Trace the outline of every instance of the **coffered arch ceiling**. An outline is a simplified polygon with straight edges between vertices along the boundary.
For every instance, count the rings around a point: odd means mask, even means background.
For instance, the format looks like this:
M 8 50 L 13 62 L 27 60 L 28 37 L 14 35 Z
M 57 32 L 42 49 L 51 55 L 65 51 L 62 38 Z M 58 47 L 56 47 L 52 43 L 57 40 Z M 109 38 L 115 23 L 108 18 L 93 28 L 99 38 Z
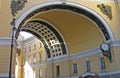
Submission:
M 34 33 L 36 32 L 31 30 L 33 29 L 26 29 L 23 27 L 33 20 L 41 20 L 50 25 L 50 27 L 54 27 L 52 28 L 57 31 L 63 41 L 64 42 L 62 43 L 68 47 L 67 51 L 68 49 L 69 54 L 71 54 L 75 53 L 92 49 L 98 47 L 103 41 L 107 41 L 111 39 L 110 37 L 111 37 L 103 23 L 96 17 L 90 13 L 86 11 L 85 10 L 70 6 L 66 5 L 52 5 L 44 7 L 35 10 L 31 13 L 26 16 L 19 25 L 16 35 L 17 38 L 18 33 L 23 30 L 31 33 L 37 35 L 35 36 L 41 36 L 41 35 Z M 44 40 L 43 42 L 46 40 L 42 39 Z M 55 36 L 57 36 L 56 34 Z M 52 55 L 51 53 L 50 55 Z
M 65 42 L 66 44 L 69 48 L 70 53 L 73 53 L 82 51 L 92 49 L 97 47 L 104 41 L 104 37 L 103 37 L 101 32 L 99 28 L 96 26 L 95 26 L 96 24 L 89 20 L 89 19 L 82 15 L 79 15 L 75 13 L 69 11 L 61 10 L 51 10 L 53 11 L 49 11 L 47 12 L 41 13 L 35 16 L 33 19 L 41 19 L 46 21 L 47 22 L 48 22 L 57 28 L 59 31 L 63 36 L 66 42 Z

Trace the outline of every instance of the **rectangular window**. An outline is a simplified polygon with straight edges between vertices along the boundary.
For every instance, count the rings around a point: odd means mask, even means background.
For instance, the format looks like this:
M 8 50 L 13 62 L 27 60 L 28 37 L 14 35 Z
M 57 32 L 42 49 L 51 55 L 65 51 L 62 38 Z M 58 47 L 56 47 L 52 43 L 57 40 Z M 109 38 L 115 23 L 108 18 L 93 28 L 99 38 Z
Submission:
M 42 60 L 42 54 L 40 52 L 39 57 L 39 61 L 41 64 Z
M 28 63 L 32 62 L 30 60 L 30 54 L 28 57 Z
M 77 72 L 77 63 L 74 63 L 73 66 L 73 73 L 76 74 Z
M 101 70 L 105 70 L 106 66 L 105 67 L 105 62 L 104 57 L 100 57 L 101 66 Z
M 42 46 L 41 41 L 40 43 L 40 49 Z
M 42 78 L 42 69 L 40 69 L 39 72 L 39 78 Z
M 56 66 L 56 76 L 59 77 L 60 75 L 60 66 Z
M 24 48 L 24 53 L 26 53 L 26 48 Z
M 33 76 L 33 78 L 36 78 L 36 71 L 34 71 Z
M 36 63 L 36 54 L 34 54 L 33 57 L 33 63 Z
M 29 48 L 29 53 L 31 50 L 31 45 Z
M 86 61 L 86 70 L 87 72 L 91 72 L 90 63 L 90 61 Z
M 34 50 L 36 50 L 36 44 L 34 44 Z

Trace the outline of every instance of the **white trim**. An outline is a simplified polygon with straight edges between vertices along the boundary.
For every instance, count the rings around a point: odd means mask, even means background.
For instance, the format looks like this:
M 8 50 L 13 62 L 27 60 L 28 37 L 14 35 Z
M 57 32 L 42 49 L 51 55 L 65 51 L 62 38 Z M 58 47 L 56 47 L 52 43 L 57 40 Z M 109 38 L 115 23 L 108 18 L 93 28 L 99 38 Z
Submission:
M 4 46 L 11 45 L 11 38 L 9 37 L 0 37 L 0 46 Z
M 109 34 L 112 41 L 114 40 L 114 38 L 113 33 L 111 29 L 104 19 L 98 14 L 92 10 L 86 7 L 79 4 L 75 4 L 75 3 L 68 2 L 69 5 L 76 7 L 78 7 L 85 10 L 94 15 L 100 20 L 105 27 Z
M 47 60 L 47 63 L 54 63 L 52 62 L 56 63 L 54 62 L 59 62 L 67 60 L 74 60 L 74 59 L 86 57 L 97 54 L 101 54 L 102 52 L 99 47 L 92 49 L 80 52 L 78 52 L 75 54 L 74 54 L 67 56 L 63 56 L 56 59 L 51 59 Z M 118 41 L 112 41 L 113 47 L 120 47 L 120 40 L 116 40 Z
M 92 49 L 81 52 L 79 52 L 75 54 L 70 55 L 72 59 L 80 58 L 85 57 L 87 57 L 92 55 L 99 54 L 102 52 L 99 48 L 99 47 Z
M 95 73 L 89 72 L 86 73 L 81 76 L 84 77 L 89 75 L 92 76 L 95 76 Z
M 0 37 L 0 46 L 10 46 L 11 44 L 12 39 L 9 37 Z M 16 39 L 14 39 L 14 43 L 15 47 L 18 45 Z
M 58 77 L 55 78 L 80 78 L 77 76 L 70 76 L 72 77 L 68 76 L 62 76 Z
M 0 77 L 4 77 L 2 78 L 6 77 L 9 77 L 9 73 L 0 73 Z M 11 77 L 15 77 L 15 75 L 13 74 L 11 74 Z
M 99 2 L 114 2 L 114 0 L 90 0 L 88 1 Z
M 116 47 L 120 47 L 120 40 L 114 40 L 116 41 L 112 41 L 113 46 Z
M 120 74 L 120 70 L 116 70 L 118 71 L 108 72 L 99 73 L 98 75 L 100 76 L 111 75 L 116 74 Z
M 24 21 L 25 17 L 37 9 L 47 6 L 52 5 L 63 4 L 63 2 L 61 1 L 48 1 L 50 2 L 45 2 L 34 6 L 29 9 L 22 14 L 18 19 L 16 22 L 16 25 L 15 25 L 17 29 L 22 21 L 23 19 Z M 113 33 L 111 29 L 104 19 L 98 14 L 92 10 L 86 7 L 76 3 L 66 1 L 66 5 L 68 5 L 80 8 L 85 10 L 94 15 L 103 23 L 109 34 L 112 41 L 114 40 L 114 38 Z
M 57 59 L 53 60 L 54 59 L 48 60 L 47 59 L 47 64 L 50 63 L 54 63 L 68 60 L 73 60 L 78 58 L 87 57 L 92 55 L 99 54 L 102 52 L 99 48 L 100 47 L 89 50 L 81 52 L 78 52 L 78 53 L 67 56 L 61 57 Z
M 106 72 L 97 74 L 98 76 L 106 76 L 116 74 L 120 74 L 120 70 L 116 71 L 115 71 L 107 73 L 108 72 L 104 73 Z M 96 74 L 91 72 L 88 72 L 82 75 L 82 77 L 84 77 L 88 75 L 90 75 L 95 76 Z M 56 77 L 59 78 L 78 78 L 78 76 L 73 76 L 71 77 Z

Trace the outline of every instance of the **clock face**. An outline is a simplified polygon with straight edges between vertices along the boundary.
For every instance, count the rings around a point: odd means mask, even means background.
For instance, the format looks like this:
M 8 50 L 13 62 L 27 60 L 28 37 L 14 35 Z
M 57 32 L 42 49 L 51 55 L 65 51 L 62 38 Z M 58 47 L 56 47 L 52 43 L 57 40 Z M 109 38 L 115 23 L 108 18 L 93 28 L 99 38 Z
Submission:
M 106 51 L 108 51 L 110 49 L 109 44 L 105 43 L 101 44 L 101 50 Z

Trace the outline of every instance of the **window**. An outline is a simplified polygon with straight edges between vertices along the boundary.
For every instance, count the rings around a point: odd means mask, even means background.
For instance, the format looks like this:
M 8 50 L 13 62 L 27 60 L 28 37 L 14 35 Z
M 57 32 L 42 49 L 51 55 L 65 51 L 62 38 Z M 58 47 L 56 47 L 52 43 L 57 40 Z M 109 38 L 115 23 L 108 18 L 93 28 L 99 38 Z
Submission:
M 30 63 L 30 54 L 28 57 L 28 63 Z
M 39 53 L 39 61 L 41 64 L 42 60 L 42 53 Z
M 86 61 L 86 70 L 87 72 L 91 72 L 90 63 L 90 61 Z
M 24 53 L 26 53 L 26 48 L 24 48 Z
M 56 76 L 59 77 L 60 75 L 60 66 L 56 66 Z
M 33 63 L 36 63 L 36 54 L 34 54 L 33 57 Z
M 77 72 L 77 63 L 73 63 L 73 73 L 76 74 Z
M 31 50 L 31 45 L 29 48 L 29 53 Z
M 36 78 L 36 71 L 34 71 L 33 76 L 33 78 Z
M 101 67 L 100 65 L 101 70 L 105 70 L 106 66 L 105 67 L 105 62 L 104 57 L 100 57 Z
M 40 43 L 40 49 L 42 46 L 41 41 Z
M 39 72 L 39 78 L 42 78 L 42 69 L 40 69 Z
M 36 50 L 36 44 L 34 44 L 34 50 Z

